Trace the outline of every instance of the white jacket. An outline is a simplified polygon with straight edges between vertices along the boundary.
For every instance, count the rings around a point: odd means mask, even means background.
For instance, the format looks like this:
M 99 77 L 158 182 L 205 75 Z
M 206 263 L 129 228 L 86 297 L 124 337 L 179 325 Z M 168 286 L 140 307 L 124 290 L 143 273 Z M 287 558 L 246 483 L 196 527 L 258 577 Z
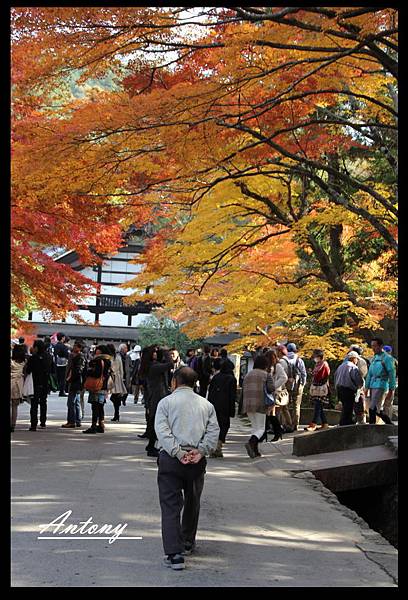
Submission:
M 272 366 L 271 373 L 274 387 L 275 391 L 281 390 L 285 385 L 288 378 L 287 374 L 283 366 L 279 361 L 276 365 L 275 370 Z
M 127 390 L 124 384 L 123 379 L 123 365 L 122 360 L 118 352 L 113 359 L 112 357 L 111 364 L 114 375 L 114 384 L 112 389 L 110 390 L 112 394 L 126 394 Z
M 23 371 L 25 365 L 25 361 L 21 363 L 13 360 L 11 360 L 11 399 L 22 399 L 23 393 L 22 394 L 24 382 Z

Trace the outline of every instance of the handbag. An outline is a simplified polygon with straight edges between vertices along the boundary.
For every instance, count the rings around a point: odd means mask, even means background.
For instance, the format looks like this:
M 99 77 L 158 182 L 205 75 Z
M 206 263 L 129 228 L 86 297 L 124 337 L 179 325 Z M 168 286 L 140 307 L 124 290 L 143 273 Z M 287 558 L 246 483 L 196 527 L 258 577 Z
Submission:
M 324 397 L 328 396 L 329 392 L 329 386 L 327 381 L 326 383 L 325 383 L 321 385 L 311 384 L 310 388 L 309 393 L 311 397 Z
M 102 367 L 102 372 L 100 377 L 98 378 L 90 376 L 87 376 L 84 385 L 84 389 L 91 392 L 96 392 L 101 391 L 103 387 L 104 377 L 104 363 L 102 359 L 101 363 Z
M 286 388 L 282 389 L 281 389 L 276 392 L 275 391 L 276 399 L 276 405 L 279 406 L 286 406 L 289 402 L 289 394 Z
M 276 402 L 274 395 L 270 392 L 269 393 L 267 389 L 267 385 L 265 382 L 264 387 L 264 405 L 267 407 L 275 406 Z
M 31 373 L 26 376 L 26 377 L 24 381 L 22 392 L 23 397 L 26 397 L 34 395 L 33 377 Z

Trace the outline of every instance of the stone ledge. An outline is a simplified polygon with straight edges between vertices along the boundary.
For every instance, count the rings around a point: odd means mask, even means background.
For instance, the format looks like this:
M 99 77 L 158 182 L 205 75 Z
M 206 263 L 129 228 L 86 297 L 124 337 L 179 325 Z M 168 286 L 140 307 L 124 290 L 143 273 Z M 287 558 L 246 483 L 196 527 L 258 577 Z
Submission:
M 346 425 L 348 426 L 337 427 L 329 429 L 320 430 L 310 433 L 306 433 L 295 436 L 293 440 L 293 455 L 298 456 L 302 456 L 360 448 L 385 444 L 390 436 L 396 436 L 398 432 L 398 426 L 392 425 Z
M 387 447 L 391 448 L 391 449 L 398 457 L 398 436 L 389 436 L 386 442 L 385 443 Z

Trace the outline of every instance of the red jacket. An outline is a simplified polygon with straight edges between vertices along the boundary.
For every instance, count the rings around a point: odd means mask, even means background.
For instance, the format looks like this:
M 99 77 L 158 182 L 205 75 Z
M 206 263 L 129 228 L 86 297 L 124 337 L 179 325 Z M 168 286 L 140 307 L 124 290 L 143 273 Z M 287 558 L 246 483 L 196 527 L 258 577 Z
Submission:
M 326 360 L 324 360 L 318 363 L 317 363 L 313 371 L 312 376 L 313 377 L 312 382 L 315 385 L 319 385 L 324 383 L 328 380 L 330 373 L 330 368 Z

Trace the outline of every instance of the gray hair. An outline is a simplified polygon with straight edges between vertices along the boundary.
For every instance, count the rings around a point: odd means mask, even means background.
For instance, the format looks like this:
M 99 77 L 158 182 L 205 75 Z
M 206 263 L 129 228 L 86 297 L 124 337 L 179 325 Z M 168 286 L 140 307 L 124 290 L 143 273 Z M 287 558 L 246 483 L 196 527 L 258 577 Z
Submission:
M 126 349 L 127 352 L 128 349 L 127 344 L 123 343 L 121 343 L 118 348 L 119 353 L 122 349 Z

